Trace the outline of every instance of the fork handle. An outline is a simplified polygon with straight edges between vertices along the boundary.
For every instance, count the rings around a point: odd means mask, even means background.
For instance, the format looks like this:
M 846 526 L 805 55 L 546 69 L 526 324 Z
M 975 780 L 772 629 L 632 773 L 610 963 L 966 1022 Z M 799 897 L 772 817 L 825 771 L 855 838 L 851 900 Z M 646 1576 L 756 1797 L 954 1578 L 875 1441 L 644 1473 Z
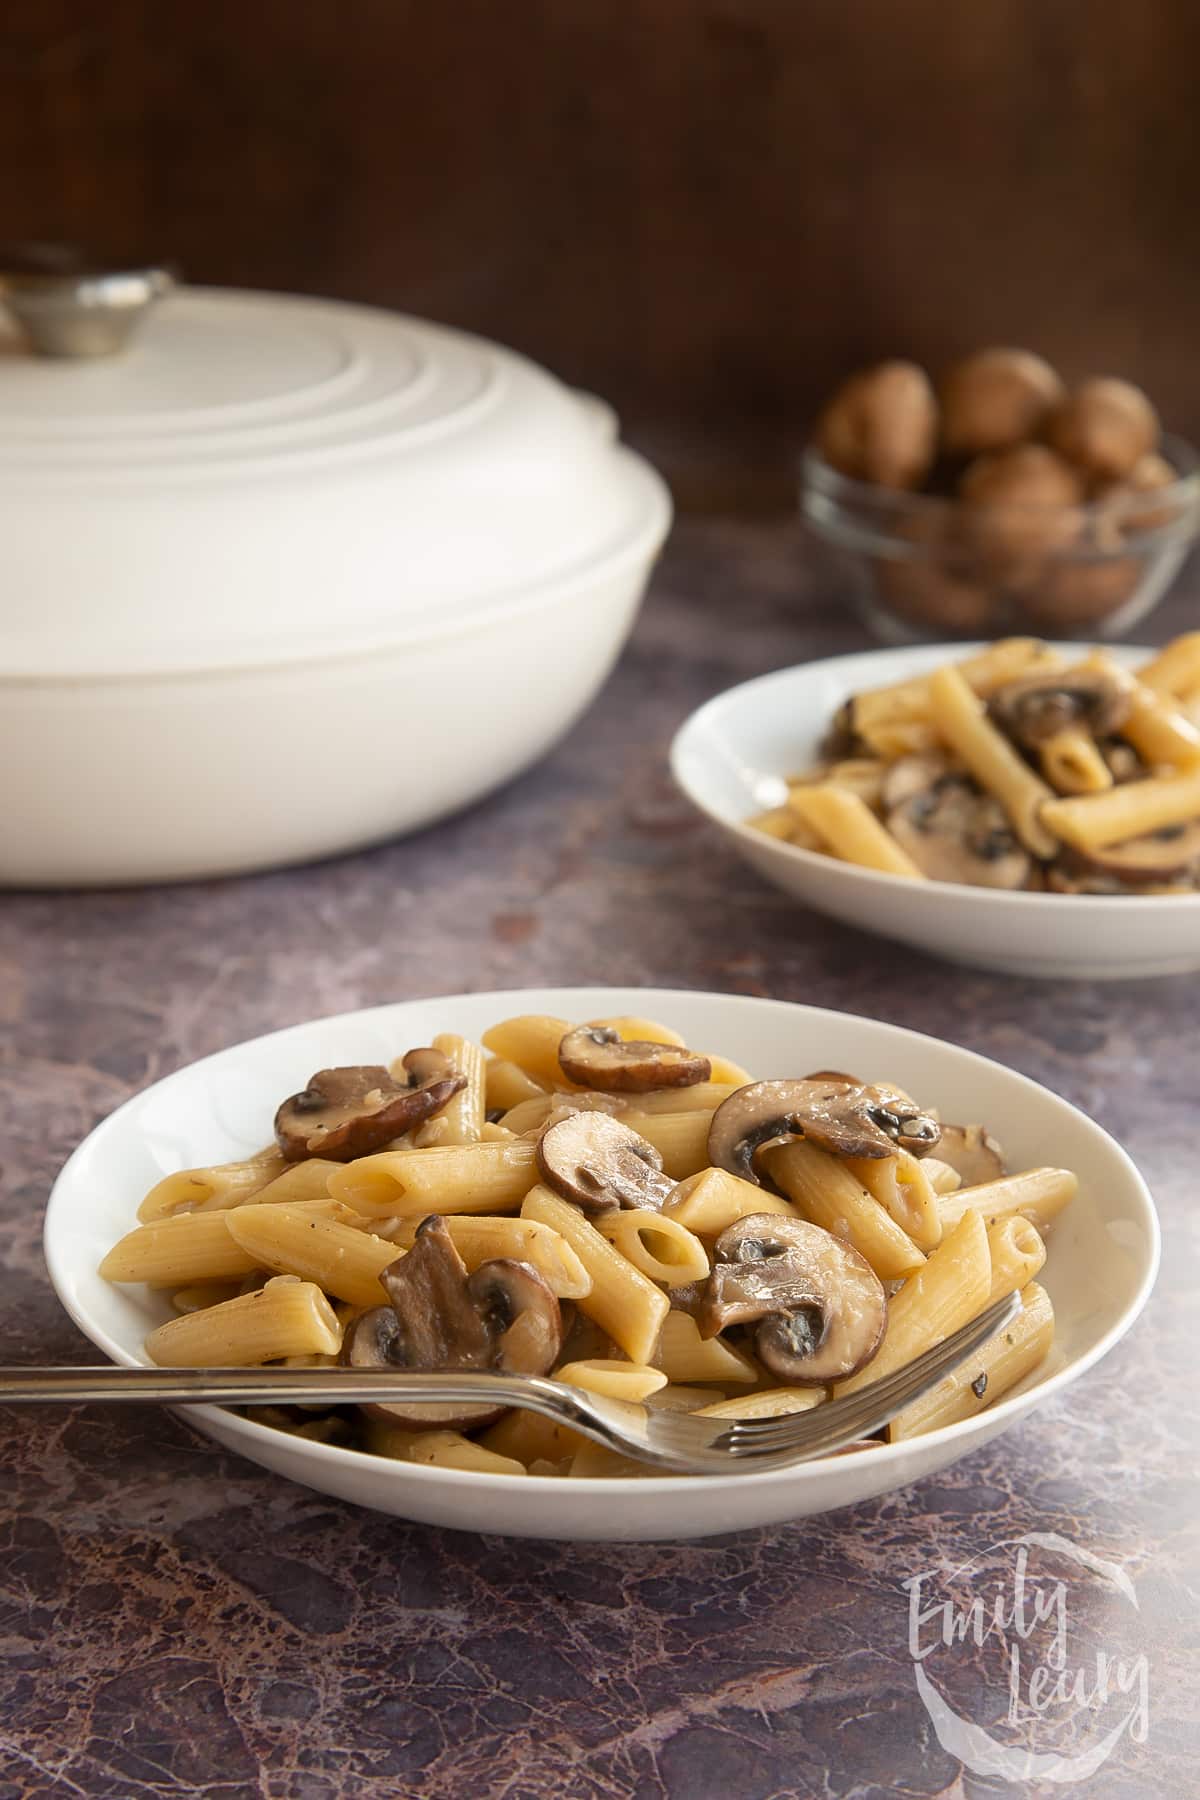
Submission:
M 572 1409 L 572 1389 L 540 1377 L 484 1373 L 428 1374 L 378 1369 L 223 1368 L 191 1370 L 104 1366 L 90 1367 L 0 1368 L 0 1404 L 99 1402 L 194 1404 L 280 1403 L 284 1404 L 355 1403 L 453 1403 L 478 1402 L 526 1408 L 562 1421 Z

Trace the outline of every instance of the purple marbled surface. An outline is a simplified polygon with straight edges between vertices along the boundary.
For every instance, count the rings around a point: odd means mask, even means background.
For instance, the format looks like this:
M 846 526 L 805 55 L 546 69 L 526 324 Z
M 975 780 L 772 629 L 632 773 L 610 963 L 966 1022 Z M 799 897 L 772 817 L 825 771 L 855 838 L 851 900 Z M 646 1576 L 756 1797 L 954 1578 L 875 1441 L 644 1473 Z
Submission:
M 562 1546 L 461 1536 L 374 1515 L 283 1483 L 155 1411 L 0 1412 L 0 1797 L 221 1795 L 224 1800 L 324 1800 L 333 1796 L 632 1796 L 684 1800 L 1066 1793 L 1035 1769 L 1017 1781 L 974 1774 L 941 1746 L 917 1691 L 903 1579 L 1036 1530 L 1116 1564 L 1136 1587 L 1137 1608 L 1110 1579 L 1068 1564 L 1072 1667 L 1096 1653 L 1148 1660 L 1149 1730 L 1141 1744 L 1127 1734 L 1075 1791 L 1102 1799 L 1196 1792 L 1200 1656 L 1194 1296 L 1197 1276 L 1198 978 L 1119 985 L 1043 984 L 954 970 L 806 913 L 731 859 L 670 789 L 663 752 L 686 711 L 728 683 L 794 660 L 862 646 L 856 626 L 820 605 L 820 585 L 789 530 L 707 523 L 678 529 L 628 653 L 589 716 L 541 767 L 489 802 L 410 841 L 306 870 L 156 891 L 7 896 L 0 904 L 0 1002 L 4 1135 L 0 1238 L 0 1361 L 88 1361 L 90 1351 L 53 1299 L 39 1253 L 42 1208 L 55 1171 L 82 1134 L 133 1091 L 210 1050 L 301 1018 L 423 993 L 546 983 L 658 984 L 772 994 L 942 1031 L 1043 1081 L 1103 1121 L 1129 1148 L 1157 1193 L 1165 1235 L 1164 1271 L 1149 1310 L 1123 1345 L 1065 1397 L 953 1469 L 880 1501 L 788 1527 L 680 1546 Z M 1001 1717 L 1009 1701 L 994 1642 L 934 1653 L 935 1682 L 977 1726 Z M 1042 1754 L 1095 1739 L 1129 1709 L 1120 1695 L 1089 1716 L 1076 1707 L 995 1734 Z M 1159 640 L 1200 612 L 1194 576 L 1145 634 Z M 993 1587 L 1012 1587 L 1014 1548 L 995 1553 Z

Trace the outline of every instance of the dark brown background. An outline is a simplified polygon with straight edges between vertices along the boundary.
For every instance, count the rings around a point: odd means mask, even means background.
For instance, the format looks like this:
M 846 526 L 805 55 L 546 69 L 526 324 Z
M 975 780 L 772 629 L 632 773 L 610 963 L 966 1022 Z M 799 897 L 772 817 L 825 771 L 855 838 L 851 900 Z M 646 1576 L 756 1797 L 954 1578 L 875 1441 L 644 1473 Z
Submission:
M 1200 427 L 1200 361 L 1193 354 L 1200 252 L 1195 224 L 1200 141 L 1200 5 L 1174 0 L 526 0 L 7 0 L 0 15 L 0 160 L 4 236 L 61 235 L 175 256 L 192 279 L 322 292 L 392 305 L 496 335 L 612 398 L 692 504 L 773 503 L 786 494 L 790 452 L 821 392 L 858 361 L 893 351 L 933 360 L 983 340 L 1029 341 L 1077 374 L 1100 365 L 1146 382 L 1176 429 Z

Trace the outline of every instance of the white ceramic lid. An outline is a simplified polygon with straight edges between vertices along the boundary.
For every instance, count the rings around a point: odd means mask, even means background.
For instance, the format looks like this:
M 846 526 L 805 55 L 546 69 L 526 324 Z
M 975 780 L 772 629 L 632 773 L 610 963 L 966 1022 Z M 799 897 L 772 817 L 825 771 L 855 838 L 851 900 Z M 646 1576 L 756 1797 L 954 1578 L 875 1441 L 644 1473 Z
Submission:
M 430 635 L 483 609 L 516 604 L 551 584 L 564 591 L 665 534 L 670 511 L 665 489 L 647 465 L 614 443 L 611 415 L 523 358 L 477 338 L 375 309 L 270 294 L 183 288 L 158 303 L 120 355 L 77 360 L 34 357 L 10 327 L 0 337 L 0 669 L 27 674 L 134 672 L 272 662 Z

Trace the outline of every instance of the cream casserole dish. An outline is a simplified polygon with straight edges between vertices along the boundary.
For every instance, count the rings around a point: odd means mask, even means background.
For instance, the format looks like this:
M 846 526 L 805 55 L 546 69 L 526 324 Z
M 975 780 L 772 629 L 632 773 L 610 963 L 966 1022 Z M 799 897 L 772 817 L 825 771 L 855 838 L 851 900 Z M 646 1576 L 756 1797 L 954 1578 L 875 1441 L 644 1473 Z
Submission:
M 625 638 L 671 517 L 668 493 L 651 468 L 616 442 L 613 415 L 519 356 L 476 338 L 375 309 L 270 294 L 180 288 L 154 306 L 119 355 L 64 359 L 33 356 L 16 328 L 0 328 L 0 510 L 5 576 L 0 604 L 0 882 L 9 885 L 129 883 L 216 875 L 318 857 L 409 831 L 475 799 L 529 765 L 577 718 L 604 680 Z

